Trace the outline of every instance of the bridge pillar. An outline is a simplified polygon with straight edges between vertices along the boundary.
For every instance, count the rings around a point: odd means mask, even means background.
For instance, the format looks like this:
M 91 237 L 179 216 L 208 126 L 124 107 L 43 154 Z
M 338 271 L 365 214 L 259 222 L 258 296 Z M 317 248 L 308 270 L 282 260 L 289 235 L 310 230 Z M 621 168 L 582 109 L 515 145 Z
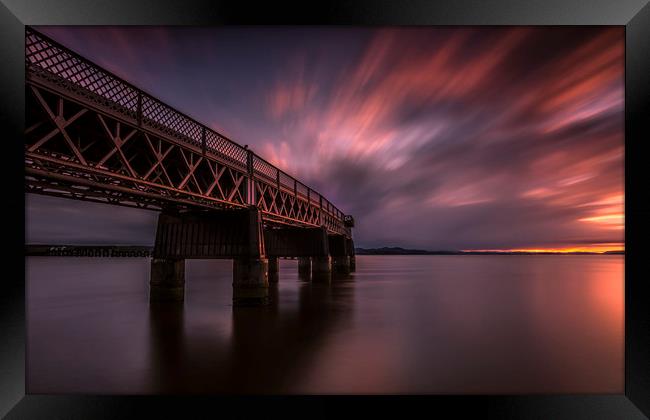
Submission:
M 269 283 L 277 283 L 279 280 L 279 257 L 275 256 L 268 256 L 268 279 Z
M 350 261 L 349 256 L 346 255 L 342 256 L 332 256 L 332 271 L 337 274 L 341 274 L 345 275 L 350 273 Z
M 329 254 L 329 246 L 327 230 L 323 227 L 267 227 L 264 232 L 265 249 L 268 256 L 298 257 L 298 274 L 301 279 L 306 280 L 325 281 L 329 281 L 331 269 Z
M 353 239 L 349 238 L 350 239 L 346 239 L 346 243 L 347 251 L 349 258 L 349 266 L 350 272 L 354 272 L 356 269 L 355 251 Z
M 299 276 L 301 279 L 308 280 L 310 279 L 312 267 L 312 262 L 311 257 L 299 257 L 298 260 L 298 270 Z
M 328 282 L 331 280 L 332 270 L 331 260 L 329 255 L 324 256 L 316 256 L 311 258 L 312 267 L 311 267 L 312 281 L 317 282 Z
M 237 306 L 264 305 L 268 303 L 268 289 L 269 285 L 268 276 L 268 260 L 265 258 L 243 257 L 234 258 L 233 269 L 233 304 Z
M 151 300 L 164 296 L 175 296 L 176 300 L 183 300 L 184 270 L 184 259 L 214 259 L 221 258 L 234 259 L 233 268 L 233 301 L 234 305 L 263 304 L 268 301 L 268 262 L 265 251 L 260 211 L 254 207 L 238 209 L 205 211 L 194 211 L 174 213 L 164 212 L 159 216 L 151 270 Z
M 150 301 L 184 301 L 185 269 L 185 263 L 184 259 L 163 259 L 153 258 L 151 265 L 150 288 Z
M 247 209 L 247 215 L 244 220 L 244 226 L 240 227 L 247 232 L 248 242 L 243 256 L 235 258 L 233 266 L 233 302 L 234 306 L 264 305 L 268 303 L 268 289 L 269 285 L 268 272 L 268 260 L 266 256 L 261 214 L 256 207 L 252 206 Z
M 347 275 L 350 271 L 350 261 L 347 249 L 347 239 L 342 235 L 329 235 L 329 248 L 332 259 L 332 271 L 337 274 Z

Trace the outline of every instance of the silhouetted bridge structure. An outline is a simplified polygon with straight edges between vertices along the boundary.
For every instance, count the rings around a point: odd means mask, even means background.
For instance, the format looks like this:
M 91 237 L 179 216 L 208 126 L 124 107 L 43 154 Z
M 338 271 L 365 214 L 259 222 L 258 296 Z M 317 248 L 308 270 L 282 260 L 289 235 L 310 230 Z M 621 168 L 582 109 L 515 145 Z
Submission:
M 268 281 L 278 281 L 278 257 L 299 257 L 299 272 L 315 281 L 329 281 L 333 272 L 346 273 L 354 269 L 354 249 L 351 233 L 354 221 L 320 194 L 252 152 L 36 31 L 27 27 L 25 40 L 26 76 L 25 170 L 27 192 L 160 211 L 151 268 L 150 299 L 184 299 L 184 264 L 186 259 L 233 258 L 233 298 L 235 303 L 264 302 L 268 294 Z

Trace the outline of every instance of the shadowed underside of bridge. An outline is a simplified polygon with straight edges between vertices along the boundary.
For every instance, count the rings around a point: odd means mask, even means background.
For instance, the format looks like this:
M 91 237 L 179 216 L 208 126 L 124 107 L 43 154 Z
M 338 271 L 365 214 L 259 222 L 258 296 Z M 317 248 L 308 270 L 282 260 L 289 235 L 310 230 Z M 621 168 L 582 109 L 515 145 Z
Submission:
M 268 280 L 277 281 L 278 257 L 300 257 L 300 272 L 317 280 L 328 280 L 332 272 L 348 272 L 355 265 L 351 231 L 353 221 L 321 195 L 252 152 L 30 28 L 26 32 L 26 103 L 25 164 L 27 192 L 160 211 L 151 275 L 151 299 L 182 299 L 184 287 L 184 260 L 190 258 L 233 258 L 234 296 L 236 302 L 265 301 Z

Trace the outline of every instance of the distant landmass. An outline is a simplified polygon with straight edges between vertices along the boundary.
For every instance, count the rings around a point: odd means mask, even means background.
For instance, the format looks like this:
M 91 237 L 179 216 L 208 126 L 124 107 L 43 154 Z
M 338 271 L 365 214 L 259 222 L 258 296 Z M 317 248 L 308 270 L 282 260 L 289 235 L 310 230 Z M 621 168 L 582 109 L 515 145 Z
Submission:
M 74 256 L 97 257 L 148 257 L 153 255 L 153 246 L 129 245 L 74 245 L 52 244 L 26 244 L 25 249 L 25 255 L 30 256 Z
M 98 245 L 26 244 L 25 249 L 25 255 L 32 256 L 104 256 L 108 257 L 123 256 L 151 256 L 153 252 L 153 246 L 123 245 Z M 547 251 L 541 252 L 519 251 L 482 251 L 432 250 L 409 249 L 398 247 L 383 247 L 379 248 L 355 248 L 355 254 L 360 255 L 601 255 L 605 254 L 612 255 L 624 255 L 626 251 L 586 252 L 559 252 Z
M 384 247 L 380 248 L 355 248 L 356 255 L 553 255 L 557 254 L 566 255 L 600 255 L 607 254 L 624 255 L 626 251 L 608 251 L 600 253 L 598 252 L 560 252 L 548 251 L 540 252 L 518 251 L 469 251 L 447 250 L 438 250 L 434 251 L 414 249 L 407 249 L 399 247 Z

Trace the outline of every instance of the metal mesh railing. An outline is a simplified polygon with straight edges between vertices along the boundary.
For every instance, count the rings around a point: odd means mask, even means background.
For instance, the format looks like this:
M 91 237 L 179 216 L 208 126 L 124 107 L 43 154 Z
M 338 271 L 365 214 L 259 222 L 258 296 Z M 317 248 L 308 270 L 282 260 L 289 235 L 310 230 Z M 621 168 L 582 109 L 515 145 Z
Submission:
M 300 182 L 297 182 L 296 186 L 297 192 L 297 193 L 302 195 L 306 198 L 309 194 L 310 193 L 309 188 Z
M 132 86 L 62 47 L 57 45 L 31 30 L 27 29 L 25 42 L 26 64 L 30 71 L 56 83 L 60 86 L 70 91 L 78 91 L 81 87 L 85 92 L 87 97 L 91 97 L 102 105 L 108 105 L 112 108 L 118 108 L 129 117 L 135 118 L 137 113 L 139 91 Z
M 255 175 L 262 176 L 275 183 L 277 178 L 278 170 L 277 168 L 259 157 L 255 155 L 253 158 L 253 167 Z
M 246 167 L 247 150 L 216 132 L 132 85 L 28 27 L 26 31 L 25 51 L 26 55 L 26 64 L 30 72 L 40 75 L 64 88 L 79 93 L 80 89 L 86 90 L 81 94 L 102 105 L 108 105 L 113 110 L 168 135 L 202 148 L 204 142 L 207 150 L 224 159 L 241 167 Z
M 281 171 L 280 174 L 280 182 L 281 186 L 282 186 L 292 191 L 293 191 L 294 187 L 294 180 L 292 177 Z
M 312 205 L 319 206 L 323 202 L 323 211 L 332 214 L 343 227 L 343 213 L 322 196 L 257 155 L 188 116 L 180 112 L 115 75 L 84 58 L 31 28 L 27 28 L 25 42 L 26 67 L 29 73 L 73 94 L 84 98 L 130 119 L 134 122 L 195 146 L 203 148 L 223 161 L 240 169 L 249 170 L 253 178 L 258 177 L 274 185 L 279 181 L 280 185 L 288 190 L 309 198 Z M 252 155 L 249 168 L 248 153 Z

